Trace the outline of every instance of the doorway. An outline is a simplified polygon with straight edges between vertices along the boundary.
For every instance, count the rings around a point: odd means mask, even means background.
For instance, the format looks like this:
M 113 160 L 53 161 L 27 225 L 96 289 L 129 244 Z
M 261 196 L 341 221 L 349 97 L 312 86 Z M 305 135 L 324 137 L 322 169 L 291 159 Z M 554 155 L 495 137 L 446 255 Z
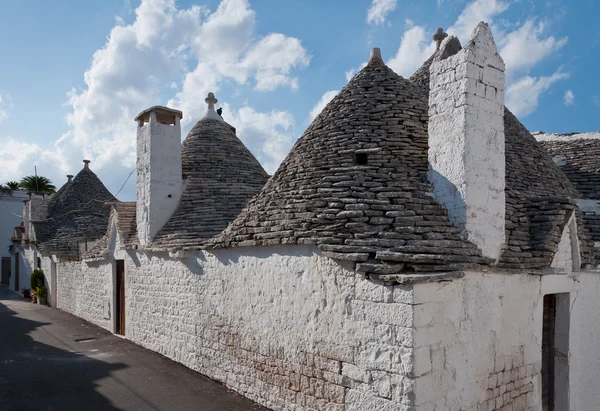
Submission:
M 18 253 L 16 253 L 14 254 L 15 258 L 15 274 L 14 272 L 15 278 L 15 291 L 20 292 L 20 286 L 19 281 L 20 277 L 19 266 L 20 254 Z
M 9 285 L 10 277 L 11 262 L 11 258 L 9 257 L 2 257 L 1 264 L 1 284 L 4 285 Z
M 115 315 L 116 321 L 116 328 L 115 326 L 116 333 L 124 336 L 125 334 L 126 319 L 125 310 L 126 305 L 125 302 L 125 271 L 124 260 L 116 260 L 116 280 L 115 285 L 116 303 L 115 307 L 116 311 Z
M 542 356 L 542 411 L 569 410 L 569 339 L 570 317 L 570 295 L 566 293 L 544 295 L 543 304 Z

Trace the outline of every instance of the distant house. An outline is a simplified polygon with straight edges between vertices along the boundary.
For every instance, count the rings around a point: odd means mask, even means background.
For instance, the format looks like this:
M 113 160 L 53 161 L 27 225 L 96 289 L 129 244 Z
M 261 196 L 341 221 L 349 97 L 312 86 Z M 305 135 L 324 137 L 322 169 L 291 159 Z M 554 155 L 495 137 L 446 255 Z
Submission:
M 13 271 L 13 267 L 11 267 L 10 246 L 13 242 L 15 227 L 19 226 L 22 220 L 21 214 L 23 209 L 23 202 L 29 197 L 26 193 L 19 191 L 14 191 L 11 193 L 0 193 L 0 235 L 4 240 L 0 252 L 1 265 L 0 266 L 0 283 L 3 285 L 9 285 Z
M 204 374 L 274 410 L 600 410 L 600 316 L 600 285 L 597 195 L 597 159 L 552 142 L 539 143 L 504 105 L 504 65 L 487 24 L 479 23 L 464 49 L 456 38 L 437 33 L 438 49 L 408 81 L 384 65 L 379 49 L 373 49 L 369 63 L 328 104 L 299 139 L 271 178 L 214 108 L 217 101 L 211 92 L 206 99 L 207 111 L 181 144 L 180 111 L 155 105 L 137 116 L 137 201 L 119 204 L 94 177 L 68 200 L 69 182 L 48 204 L 48 217 L 31 219 L 43 268 L 52 275 L 53 304 Z

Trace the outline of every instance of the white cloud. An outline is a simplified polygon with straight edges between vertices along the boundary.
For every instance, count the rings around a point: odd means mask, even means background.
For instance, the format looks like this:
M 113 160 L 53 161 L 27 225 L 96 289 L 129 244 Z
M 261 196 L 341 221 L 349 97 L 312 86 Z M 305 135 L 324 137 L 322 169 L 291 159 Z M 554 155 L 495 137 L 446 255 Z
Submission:
M 551 76 L 534 77 L 526 76 L 520 79 L 516 82 L 507 87 L 505 95 L 505 105 L 517 116 L 524 117 L 532 113 L 537 109 L 540 96 L 550 88 L 555 83 L 560 80 L 567 79 L 570 75 L 567 73 L 563 73 L 559 70 Z
M 372 0 L 371 5 L 368 11 L 367 16 L 367 23 L 372 24 L 380 25 L 385 24 L 386 16 L 397 8 L 397 0 Z
M 281 162 L 288 153 L 293 144 L 296 139 L 293 128 L 294 124 L 294 118 L 288 111 L 273 110 L 268 113 L 263 113 L 255 111 L 252 107 L 244 106 L 238 110 L 234 110 L 226 103 L 222 105 L 224 110 L 223 114 L 227 122 L 235 126 L 237 135 L 259 160 L 267 172 L 271 174 L 275 172 Z
M 476 0 L 467 5 L 461 13 L 454 24 L 447 30 L 448 34 L 457 36 L 463 45 L 466 43 L 472 32 L 479 22 L 484 21 L 491 25 L 495 16 L 504 12 L 509 8 L 510 3 L 497 0 Z M 495 37 L 498 38 L 501 33 L 501 29 L 497 27 L 492 27 Z
M 567 106 L 569 106 L 573 104 L 574 102 L 575 96 L 572 90 L 570 90 L 570 89 L 566 91 L 564 97 L 564 104 Z
M 300 86 L 295 70 L 307 67 L 311 58 L 298 39 L 274 32 L 262 37 L 256 32 L 255 11 L 251 9 L 247 0 L 222 0 L 214 13 L 201 6 L 178 8 L 173 0 L 143 0 L 135 12 L 135 20 L 127 26 L 118 18 L 103 47 L 95 52 L 90 67 L 84 74 L 85 88 L 70 91 L 67 104 L 73 108 L 65 119 L 70 130 L 57 140 L 54 151 L 46 153 L 36 146 L 29 146 L 20 153 L 0 147 L 0 158 L 10 159 L 8 168 L 13 179 L 21 178 L 24 163 L 33 164 L 40 156 L 61 159 L 54 167 L 57 181 L 62 181 L 62 174 L 79 172 L 82 157 L 93 160 L 91 166 L 107 184 L 108 188 L 116 191 L 119 187 L 111 187 L 111 181 L 121 181 L 135 167 L 136 133 L 133 118 L 142 110 L 157 104 L 164 104 L 164 93 L 173 93 L 167 105 L 184 111 L 184 124 L 194 123 L 205 109 L 204 98 L 209 91 L 217 92 L 224 81 L 252 85 L 256 91 L 271 91 L 282 87 L 294 90 Z M 291 135 L 287 132 L 293 124 L 291 114 L 284 112 L 258 113 L 245 107 L 236 114 L 243 124 L 235 124 L 236 116 L 230 119 L 243 137 L 244 131 L 252 132 L 257 126 L 251 127 L 249 117 L 266 122 L 259 127 L 265 138 L 248 138 L 254 146 L 250 148 L 272 168 L 280 154 L 281 147 L 287 147 Z M 132 199 L 135 195 L 135 183 L 128 182 L 124 198 Z
M 364 62 L 357 68 L 352 68 L 344 73 L 347 81 L 349 82 L 354 76 L 356 74 L 365 67 L 368 63 L 369 62 Z
M 11 103 L 10 95 L 5 95 L 6 97 L 5 96 L 4 98 L 2 94 L 0 94 L 0 123 L 8 117 L 8 113 L 6 109 L 13 108 L 12 101 Z
M 553 35 L 546 38 L 541 38 L 544 32 L 545 26 L 543 22 L 536 23 L 535 19 L 529 19 L 522 26 L 508 34 L 500 40 L 501 48 L 500 53 L 506 63 L 507 71 L 512 72 L 530 69 L 543 59 L 551 55 L 561 49 L 567 42 L 567 38 L 562 38 L 557 40 Z
M 537 77 L 527 75 L 539 62 L 560 50 L 567 43 L 567 38 L 556 38 L 552 36 L 545 36 L 546 24 L 535 17 L 525 18 L 523 23 L 512 27 L 505 22 L 495 25 L 495 19 L 507 10 L 513 3 L 512 1 L 492 0 L 476 0 L 467 4 L 453 25 L 447 29 L 448 34 L 457 36 L 463 45 L 467 42 L 473 30 L 481 20 L 490 24 L 501 55 L 506 63 L 506 104 L 515 110 L 515 114 L 526 115 L 536 110 L 539 98 L 552 84 L 568 75 L 560 72 L 548 77 Z M 405 77 L 412 75 L 417 68 L 434 53 L 435 47 L 431 39 L 434 30 L 418 25 L 407 19 L 406 29 L 403 35 L 396 55 L 387 64 L 397 73 Z M 529 90 L 532 94 L 518 92 L 518 90 Z M 346 72 L 347 77 L 354 72 Z
M 309 116 L 311 122 L 318 116 L 325 107 L 339 92 L 339 90 L 331 90 L 324 93 L 319 101 L 315 105 L 310 112 Z
M 426 34 L 425 28 L 421 26 L 414 26 L 404 32 L 400 46 L 395 56 L 387 62 L 388 66 L 398 74 L 406 78 L 410 77 L 423 63 L 426 60 L 432 55 L 435 50 L 435 44 L 431 42 L 431 35 Z

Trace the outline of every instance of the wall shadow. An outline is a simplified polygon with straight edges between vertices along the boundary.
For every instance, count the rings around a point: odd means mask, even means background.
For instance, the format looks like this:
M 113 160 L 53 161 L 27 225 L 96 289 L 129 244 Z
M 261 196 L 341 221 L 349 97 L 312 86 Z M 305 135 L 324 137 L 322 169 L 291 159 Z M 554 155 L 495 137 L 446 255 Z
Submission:
M 22 318 L 0 301 L 0 409 L 4 411 L 14 411 L 28 409 L 37 409 L 49 411 L 80 410 L 118 410 L 109 400 L 97 392 L 95 382 L 108 376 L 114 371 L 128 367 L 121 363 L 106 363 L 75 352 L 67 351 L 51 344 L 53 337 L 49 334 L 43 337 L 48 340 L 48 344 L 33 339 L 29 334 L 38 328 L 50 324 Z M 56 341 L 57 346 L 61 343 Z

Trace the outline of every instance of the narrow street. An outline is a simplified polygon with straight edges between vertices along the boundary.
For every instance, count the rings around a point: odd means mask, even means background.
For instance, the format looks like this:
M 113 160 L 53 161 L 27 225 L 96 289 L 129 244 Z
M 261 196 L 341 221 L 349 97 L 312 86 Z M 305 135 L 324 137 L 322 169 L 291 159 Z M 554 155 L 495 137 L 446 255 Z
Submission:
M 203 411 L 250 410 L 266 410 L 223 386 L 162 356 L 131 343 L 85 321 L 59 310 L 36 305 L 0 285 L 0 411 L 33 409 L 40 410 L 199 410 Z

